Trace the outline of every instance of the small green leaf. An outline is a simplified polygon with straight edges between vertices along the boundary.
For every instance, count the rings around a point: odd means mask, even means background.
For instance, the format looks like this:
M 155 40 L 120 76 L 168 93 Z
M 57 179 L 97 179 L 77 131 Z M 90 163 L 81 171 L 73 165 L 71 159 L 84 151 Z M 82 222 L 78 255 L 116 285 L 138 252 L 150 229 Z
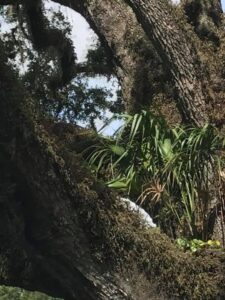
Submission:
M 119 156 L 123 155 L 125 151 L 126 151 L 124 147 L 116 145 L 111 145 L 110 148 L 114 154 L 118 155 Z
M 117 181 L 112 181 L 107 184 L 108 186 L 108 187 L 116 189 L 127 189 L 127 183 L 121 180 L 115 180 Z

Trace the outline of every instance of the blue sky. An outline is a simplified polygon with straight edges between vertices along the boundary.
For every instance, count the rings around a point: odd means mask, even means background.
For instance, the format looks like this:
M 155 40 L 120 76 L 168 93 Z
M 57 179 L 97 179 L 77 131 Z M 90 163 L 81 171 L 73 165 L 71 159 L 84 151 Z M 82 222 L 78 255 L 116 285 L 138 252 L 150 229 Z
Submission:
M 225 10 L 225 0 L 220 1 L 222 2 L 223 9 Z

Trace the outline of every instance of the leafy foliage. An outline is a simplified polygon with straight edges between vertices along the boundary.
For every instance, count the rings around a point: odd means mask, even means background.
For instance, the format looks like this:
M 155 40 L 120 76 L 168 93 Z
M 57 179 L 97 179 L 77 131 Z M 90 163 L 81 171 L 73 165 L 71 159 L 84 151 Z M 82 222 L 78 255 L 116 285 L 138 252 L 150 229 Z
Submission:
M 95 129 L 94 121 L 98 119 L 106 121 L 106 111 L 117 111 L 116 107 L 118 103 L 111 102 L 112 94 L 107 88 L 90 87 L 88 81 L 90 74 L 75 72 L 74 79 L 70 82 L 63 86 L 58 83 L 61 76 L 62 71 L 56 51 L 50 47 L 42 51 L 37 52 L 34 48 L 28 33 L 27 24 L 24 19 L 23 12 L 20 8 L 10 6 L 9 8 L 2 11 L 4 23 L 8 23 L 9 30 L 1 32 L 8 55 L 10 64 L 17 70 L 24 85 L 38 104 L 40 109 L 44 116 L 72 123 L 82 122 Z M 50 28 L 59 30 L 69 39 L 71 36 L 71 26 L 67 19 L 60 10 L 56 11 L 50 9 L 45 13 L 50 21 L 49 24 Z M 104 53 L 103 48 L 97 45 L 97 49 L 93 49 L 88 52 L 86 65 L 90 67 L 95 63 L 106 68 L 106 56 Z M 94 71 L 91 76 L 95 76 Z
M 62 88 L 52 89 L 45 83 L 49 80 L 47 75 L 48 71 L 47 69 L 45 74 L 42 73 L 45 67 L 44 68 L 45 61 L 43 61 L 43 69 L 40 71 L 41 63 L 37 61 L 32 63 L 30 72 L 24 77 L 24 81 L 30 91 L 36 99 L 43 114 L 48 117 L 51 117 L 75 124 L 79 121 L 84 122 L 89 126 L 94 127 L 94 122 L 97 118 L 106 120 L 105 115 L 106 117 L 105 111 L 109 109 L 111 105 L 110 101 L 111 97 L 111 92 L 105 88 L 89 87 L 86 79 L 78 76 L 68 85 Z
M 130 197 L 136 199 L 138 203 L 144 206 L 151 211 L 151 214 L 162 228 L 168 227 L 168 222 L 179 224 L 179 231 L 174 232 L 175 235 L 185 234 L 187 236 L 196 236 L 203 237 L 205 229 L 209 216 L 207 215 L 209 203 L 210 186 L 214 180 L 213 176 L 219 176 L 218 173 L 225 161 L 221 157 L 221 151 L 223 148 L 225 140 L 221 137 L 213 126 L 208 124 L 201 128 L 197 128 L 188 126 L 176 126 L 172 128 L 168 127 L 164 119 L 159 116 L 155 116 L 148 112 L 142 110 L 142 113 L 133 115 L 124 115 L 125 125 L 119 129 L 114 139 L 105 138 L 97 145 L 93 146 L 93 152 L 89 155 L 88 159 L 97 174 L 106 173 L 108 180 L 108 186 L 122 191 L 128 193 Z
M 112 75 L 113 71 L 113 67 L 106 54 L 105 48 L 99 43 L 101 42 L 97 42 L 96 46 L 93 48 L 89 49 L 86 57 L 87 61 L 87 63 L 91 68 L 92 66 L 93 72 L 99 65 L 101 69 L 102 68 L 104 67 L 109 76 Z
M 178 238 L 176 241 L 179 247 L 186 251 L 187 250 L 189 250 L 194 253 L 195 252 L 199 250 L 202 250 L 206 248 L 213 249 L 220 249 L 221 246 L 219 241 L 217 240 L 209 240 L 206 242 L 196 239 L 189 240 L 185 238 Z
M 0 286 L 0 299 L 3 300 L 53 300 L 53 299 L 57 300 L 57 299 L 38 292 L 30 292 L 23 290 L 19 288 L 9 287 L 4 286 Z

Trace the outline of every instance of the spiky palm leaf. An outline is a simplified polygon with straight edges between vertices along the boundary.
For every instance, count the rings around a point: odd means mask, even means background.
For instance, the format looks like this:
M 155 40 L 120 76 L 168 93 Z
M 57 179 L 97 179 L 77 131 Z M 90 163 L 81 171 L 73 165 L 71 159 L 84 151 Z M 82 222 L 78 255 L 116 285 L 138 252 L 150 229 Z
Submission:
M 202 220 L 204 212 L 200 211 L 199 196 L 199 191 L 203 190 L 208 191 L 209 187 L 209 179 L 212 165 L 220 170 L 222 162 L 220 153 L 223 148 L 224 141 L 213 126 L 207 124 L 201 128 L 178 126 L 170 129 L 163 118 L 158 116 L 157 117 L 146 111 L 140 113 L 133 116 L 128 115 L 124 115 L 125 124 L 118 130 L 114 140 L 106 140 L 98 145 L 89 158 L 90 165 L 95 165 L 97 174 L 101 169 L 111 165 L 108 169 L 110 176 L 109 186 L 115 188 L 125 190 L 132 196 L 141 199 L 152 201 L 164 196 L 162 192 L 157 194 L 153 186 L 154 182 L 161 186 L 167 195 L 166 199 L 172 199 L 179 204 L 179 211 L 174 211 L 176 206 L 167 204 L 173 208 L 173 213 L 179 221 L 184 220 L 188 224 L 191 234 L 193 234 L 195 225 L 199 220 L 200 213 Z

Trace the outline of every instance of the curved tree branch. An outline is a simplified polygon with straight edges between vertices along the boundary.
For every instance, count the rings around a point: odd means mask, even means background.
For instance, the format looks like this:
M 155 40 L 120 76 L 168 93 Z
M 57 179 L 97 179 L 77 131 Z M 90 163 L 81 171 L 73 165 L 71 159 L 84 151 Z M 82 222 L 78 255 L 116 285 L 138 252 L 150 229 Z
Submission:
M 125 4 L 124 0 L 108 0 L 104 1 L 100 0 L 95 1 L 77 0 L 79 1 L 59 0 L 54 1 L 66 6 L 80 13 L 86 20 L 98 36 L 105 49 L 109 60 L 114 67 L 115 73 L 119 80 L 122 88 L 122 95 L 127 111 L 134 113 L 138 111 L 151 102 L 153 95 L 162 92 L 163 87 L 159 83 L 167 81 L 168 74 L 165 74 L 162 69 L 162 64 L 160 59 L 141 27 L 138 23 L 134 14 L 128 5 Z M 161 75 L 161 81 L 159 78 Z
M 64 160 L 58 156 L 52 146 L 48 135 L 38 123 L 35 109 L 30 98 L 25 92 L 21 83 L 17 81 L 16 77 L 7 64 L 7 60 L 3 52 L 4 47 L 1 43 L 0 67 L 0 106 L 2 110 L 2 116 L 0 124 L 1 155 L 4 154 L 0 161 L 1 171 L 1 183 L 8 173 L 10 181 L 16 187 L 7 195 L 3 196 L 4 188 L 0 190 L 0 274 L 0 283 L 8 285 L 19 286 L 31 290 L 38 290 L 59 297 L 78 300 L 95 299 L 127 299 L 127 295 L 115 282 L 111 273 L 107 275 L 105 268 L 91 253 L 91 245 L 87 238 L 79 211 L 80 201 L 82 197 L 78 186 L 88 179 L 92 185 L 94 180 L 87 175 L 71 179 L 64 168 Z M 96 194 L 89 194 L 90 200 Z M 8 133 L 3 129 L 8 126 Z M 83 174 L 87 173 L 82 165 L 83 170 Z M 6 166 L 3 170 L 2 161 Z

